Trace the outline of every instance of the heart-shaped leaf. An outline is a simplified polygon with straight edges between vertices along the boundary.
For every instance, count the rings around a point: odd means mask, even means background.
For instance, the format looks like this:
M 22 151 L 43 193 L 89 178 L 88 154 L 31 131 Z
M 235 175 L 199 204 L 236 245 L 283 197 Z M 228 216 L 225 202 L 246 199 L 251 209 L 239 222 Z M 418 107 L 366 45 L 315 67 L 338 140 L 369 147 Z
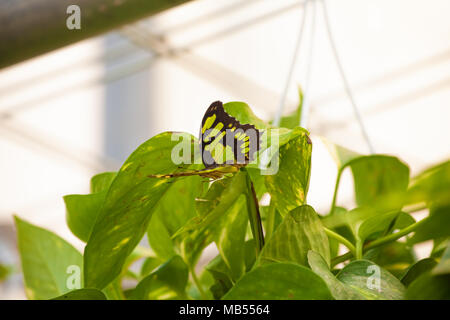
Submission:
M 311 170 L 311 158 L 312 146 L 308 134 L 304 129 L 298 127 L 292 130 L 291 140 L 279 148 L 279 168 L 277 174 L 267 175 L 265 181 L 267 190 L 270 194 L 274 205 L 283 216 L 293 209 L 304 204 L 305 204 L 308 189 Z
M 319 253 L 311 250 L 308 253 L 308 262 L 312 270 L 324 280 L 327 284 L 331 292 L 335 299 L 340 300 L 365 300 L 366 298 L 356 290 L 345 284 L 336 279 L 335 275 L 329 270 L 329 267 L 326 262 Z
M 222 298 L 226 300 L 266 300 L 270 299 L 277 300 L 329 300 L 333 298 L 325 282 L 317 275 L 308 268 L 296 264 L 286 263 L 273 263 L 260 266 L 245 274 L 227 294 Z
M 159 202 L 170 186 L 169 179 L 148 178 L 149 175 L 170 173 L 179 170 L 177 165 L 172 161 L 171 154 L 175 147 L 180 142 L 172 139 L 172 133 L 167 132 L 157 135 L 144 143 L 134 151 L 121 168 L 109 189 L 101 210 L 97 218 L 85 250 L 84 260 L 85 274 L 85 283 L 86 287 L 102 289 L 119 274 L 126 259 L 141 239 L 146 231 L 151 217 Z M 191 138 L 192 145 L 196 143 L 192 136 Z
M 312 207 L 305 205 L 293 210 L 287 214 L 282 222 L 275 231 L 264 247 L 259 257 L 261 263 L 267 261 L 274 262 L 294 262 L 308 267 L 307 254 L 309 250 L 313 250 L 317 252 L 323 257 L 328 265 L 330 264 L 330 250 L 327 236 L 324 230 L 320 219 Z
M 56 297 L 66 293 L 77 287 L 81 289 L 82 281 L 83 260 L 82 256 L 74 247 L 54 233 L 33 225 L 15 216 L 15 222 L 18 235 L 18 246 L 22 264 L 22 269 L 24 277 L 26 295 L 29 299 L 44 300 Z
M 434 268 L 437 264 L 436 260 L 431 258 L 425 258 L 411 265 L 404 273 L 401 277 L 401 281 L 404 285 L 408 287 L 410 284 L 420 276 L 428 272 Z
M 368 299 L 385 300 L 399 300 L 404 298 L 405 288 L 401 282 L 394 276 L 379 266 L 368 260 L 356 260 L 345 266 L 337 275 L 337 279 L 356 290 Z
M 58 297 L 51 299 L 54 300 L 106 300 L 106 297 L 103 292 L 100 291 L 96 289 L 81 289 L 77 290 L 71 291 Z
M 142 280 L 136 287 L 130 295 L 130 299 L 139 300 L 170 299 L 177 298 L 186 298 L 185 290 L 188 280 L 189 269 L 180 256 L 175 256 L 162 265 L 156 270 Z
M 96 220 L 102 206 L 110 185 L 116 176 L 117 172 L 106 172 L 94 176 L 91 180 L 91 194 L 83 195 L 67 195 L 63 197 L 66 207 L 66 217 L 67 225 L 74 235 L 84 242 L 88 241 L 93 226 Z

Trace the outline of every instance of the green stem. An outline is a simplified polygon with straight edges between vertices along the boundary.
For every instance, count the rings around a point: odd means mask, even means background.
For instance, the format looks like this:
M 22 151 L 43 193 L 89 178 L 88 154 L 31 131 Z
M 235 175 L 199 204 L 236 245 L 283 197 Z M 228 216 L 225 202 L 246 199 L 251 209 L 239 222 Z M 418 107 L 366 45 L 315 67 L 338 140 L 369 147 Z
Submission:
M 120 280 L 118 279 L 116 279 L 111 283 L 104 289 L 108 299 L 121 300 L 126 300 L 126 299 L 121 287 Z
M 363 242 L 362 240 L 358 238 L 356 241 L 356 252 L 355 256 L 357 260 L 359 260 L 363 258 Z
M 350 251 L 342 255 L 336 257 L 331 260 L 331 266 L 333 267 L 338 264 L 344 262 L 348 260 L 355 255 Z
M 203 289 L 203 288 L 195 272 L 194 267 L 190 266 L 189 269 L 193 279 L 193 281 L 199 292 L 203 300 L 209 300 L 207 295 Z
M 258 256 L 262 249 L 264 245 L 264 237 L 262 225 L 261 217 L 259 209 L 258 201 L 254 187 L 254 186 L 247 171 L 246 172 L 245 167 L 243 170 L 246 174 L 247 190 L 246 194 L 249 219 L 253 236 L 255 240 L 256 254 Z
M 276 211 L 275 207 L 272 202 L 272 199 L 271 202 L 267 211 L 266 217 L 265 230 L 265 237 L 266 239 L 270 239 L 270 237 L 275 227 L 275 221 Z
M 426 217 L 421 220 L 397 232 L 384 237 L 380 238 L 369 243 L 365 247 L 366 250 L 368 250 L 385 244 L 396 240 L 412 232 L 430 218 Z
M 330 214 L 333 213 L 334 210 L 336 205 L 338 190 L 342 173 L 343 169 L 342 167 L 338 172 L 335 186 L 332 203 L 330 211 Z
M 412 232 L 430 218 L 425 216 L 425 218 L 397 232 L 384 237 L 378 239 L 369 243 L 362 248 L 365 250 L 369 250 L 383 245 L 397 240 L 402 237 Z M 351 258 L 354 255 L 351 251 L 339 256 L 332 259 L 332 267 Z
M 333 238 L 344 245 L 354 254 L 356 253 L 356 249 L 354 245 L 348 240 L 342 236 L 335 232 L 329 229 L 324 227 L 325 234 L 326 233 L 329 237 Z

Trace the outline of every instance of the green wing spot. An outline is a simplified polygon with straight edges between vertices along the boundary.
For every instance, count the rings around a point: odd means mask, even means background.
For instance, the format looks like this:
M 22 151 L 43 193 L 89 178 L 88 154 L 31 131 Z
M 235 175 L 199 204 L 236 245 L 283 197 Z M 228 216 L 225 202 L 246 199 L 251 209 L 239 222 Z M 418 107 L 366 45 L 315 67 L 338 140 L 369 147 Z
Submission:
M 227 133 L 224 131 L 220 133 L 220 135 L 216 137 L 214 141 L 205 147 L 205 150 L 210 151 L 214 149 L 219 143 L 225 135 Z
M 214 113 L 213 115 L 207 118 L 204 124 L 202 129 L 202 133 L 205 133 L 206 130 L 211 127 L 214 122 L 216 118 L 216 116 Z

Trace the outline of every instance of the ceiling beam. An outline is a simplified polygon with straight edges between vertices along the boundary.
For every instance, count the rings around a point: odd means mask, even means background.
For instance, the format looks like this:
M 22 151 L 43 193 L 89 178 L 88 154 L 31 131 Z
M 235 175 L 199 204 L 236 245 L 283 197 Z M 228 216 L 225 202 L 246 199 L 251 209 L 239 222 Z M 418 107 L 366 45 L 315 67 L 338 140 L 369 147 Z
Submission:
M 77 42 L 106 32 L 118 27 L 138 20 L 189 1 L 188 0 L 64 0 L 0 0 L 0 69 Z M 80 29 L 69 29 L 65 21 L 76 12 L 67 10 L 70 5 L 77 5 L 80 10 Z

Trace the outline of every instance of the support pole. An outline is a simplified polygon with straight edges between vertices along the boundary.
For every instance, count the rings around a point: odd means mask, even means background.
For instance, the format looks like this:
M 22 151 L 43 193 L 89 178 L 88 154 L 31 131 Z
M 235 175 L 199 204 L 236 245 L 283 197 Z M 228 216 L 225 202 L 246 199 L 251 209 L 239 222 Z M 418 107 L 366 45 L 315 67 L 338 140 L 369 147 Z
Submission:
M 190 0 L 0 0 L 0 69 L 91 37 L 96 36 L 121 26 L 160 12 L 186 2 Z M 72 14 L 67 12 L 67 8 L 72 5 L 77 5 L 80 9 L 81 29 L 69 29 L 65 22 Z

